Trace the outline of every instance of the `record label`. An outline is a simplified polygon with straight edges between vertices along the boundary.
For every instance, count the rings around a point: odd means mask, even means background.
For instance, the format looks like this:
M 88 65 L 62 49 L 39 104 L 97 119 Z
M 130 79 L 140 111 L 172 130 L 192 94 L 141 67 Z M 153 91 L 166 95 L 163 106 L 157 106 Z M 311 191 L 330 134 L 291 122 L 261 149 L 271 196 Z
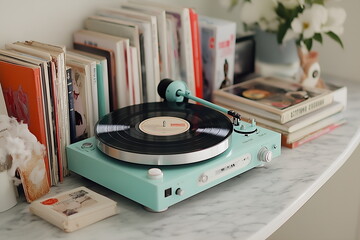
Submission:
M 148 134 L 158 136 L 170 136 L 180 134 L 185 132 L 189 130 L 190 128 L 190 123 L 184 119 L 168 116 L 162 116 L 160 117 L 155 117 L 147 119 L 143 121 L 139 124 L 139 129 L 145 133 Z

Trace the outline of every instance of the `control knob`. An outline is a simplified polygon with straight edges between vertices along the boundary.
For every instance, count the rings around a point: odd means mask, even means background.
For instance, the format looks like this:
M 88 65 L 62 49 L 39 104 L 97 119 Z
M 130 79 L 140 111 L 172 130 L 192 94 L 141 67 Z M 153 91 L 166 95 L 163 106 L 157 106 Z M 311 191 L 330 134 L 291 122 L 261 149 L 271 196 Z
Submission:
M 266 162 L 270 162 L 272 159 L 272 151 L 268 150 L 268 148 L 264 147 L 263 147 L 259 150 L 258 155 L 258 159 L 261 161 Z

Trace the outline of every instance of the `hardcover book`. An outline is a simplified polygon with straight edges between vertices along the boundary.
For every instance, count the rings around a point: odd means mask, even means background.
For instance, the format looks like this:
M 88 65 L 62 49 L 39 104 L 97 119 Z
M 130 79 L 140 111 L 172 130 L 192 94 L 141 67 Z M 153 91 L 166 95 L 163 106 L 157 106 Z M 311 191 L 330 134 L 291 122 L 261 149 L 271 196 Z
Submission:
M 106 218 L 117 214 L 117 203 L 114 201 L 85 187 L 79 187 L 51 197 L 40 199 L 31 203 L 29 208 L 32 213 L 40 217 L 63 230 L 66 232 L 72 232 Z
M 333 95 L 330 90 L 314 88 L 308 88 L 296 83 L 294 83 L 271 77 L 258 77 L 223 89 L 215 90 L 214 93 L 214 102 L 222 104 L 248 112 L 261 117 L 271 119 L 281 123 L 285 123 L 315 111 L 333 102 Z
M 280 133 L 285 134 L 297 131 L 314 123 L 330 116 L 344 110 L 343 104 L 338 102 L 334 102 L 318 110 L 283 124 L 269 119 L 258 116 L 248 112 L 240 110 L 242 109 L 230 107 L 216 102 L 214 103 L 229 109 L 233 110 L 237 112 L 241 115 L 242 119 L 254 119 L 258 124 L 263 126 L 266 128 L 271 128 L 276 131 Z

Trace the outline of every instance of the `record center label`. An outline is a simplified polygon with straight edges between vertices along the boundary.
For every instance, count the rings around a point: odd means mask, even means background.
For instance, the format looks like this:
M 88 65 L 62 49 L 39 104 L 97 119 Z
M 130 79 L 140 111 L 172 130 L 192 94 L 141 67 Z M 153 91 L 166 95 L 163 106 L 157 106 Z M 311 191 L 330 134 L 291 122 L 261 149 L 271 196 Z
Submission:
M 187 121 L 183 119 L 175 117 L 167 116 L 160 116 L 162 117 L 157 117 L 149 118 L 141 122 L 139 125 L 140 130 L 147 134 L 158 136 L 170 136 L 180 134 L 185 132 L 189 130 L 190 128 L 190 123 Z

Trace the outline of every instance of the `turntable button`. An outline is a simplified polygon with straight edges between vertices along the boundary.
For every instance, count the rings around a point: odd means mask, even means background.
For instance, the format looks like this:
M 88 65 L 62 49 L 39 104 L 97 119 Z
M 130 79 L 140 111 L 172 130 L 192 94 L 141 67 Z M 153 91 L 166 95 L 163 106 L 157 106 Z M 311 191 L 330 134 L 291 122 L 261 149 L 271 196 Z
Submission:
M 202 174 L 199 178 L 199 182 L 204 183 L 206 183 L 208 180 L 208 176 L 206 174 Z
M 163 177 L 163 171 L 162 173 L 161 169 L 157 168 L 152 168 L 148 170 L 148 178 L 156 180 L 157 179 L 162 179 Z
M 180 188 L 178 188 L 175 193 L 176 193 L 176 195 L 182 196 L 184 194 L 184 190 Z

